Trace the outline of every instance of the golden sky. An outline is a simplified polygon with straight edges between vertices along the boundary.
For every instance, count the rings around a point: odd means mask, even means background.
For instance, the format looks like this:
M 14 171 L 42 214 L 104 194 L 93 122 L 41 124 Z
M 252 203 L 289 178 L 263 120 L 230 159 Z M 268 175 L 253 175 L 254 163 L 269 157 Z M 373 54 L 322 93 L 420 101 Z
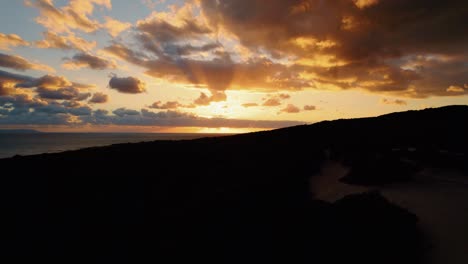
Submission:
M 0 11 L 0 128 L 34 128 L 46 131 L 135 131 L 158 132 L 242 132 L 282 127 L 333 119 L 371 116 L 397 111 L 468 103 L 468 29 L 466 25 L 467 10 L 465 1 L 416 0 L 410 1 L 378 0 L 148 0 L 123 1 L 112 0 L 28 0 L 24 1 L 5 1 Z

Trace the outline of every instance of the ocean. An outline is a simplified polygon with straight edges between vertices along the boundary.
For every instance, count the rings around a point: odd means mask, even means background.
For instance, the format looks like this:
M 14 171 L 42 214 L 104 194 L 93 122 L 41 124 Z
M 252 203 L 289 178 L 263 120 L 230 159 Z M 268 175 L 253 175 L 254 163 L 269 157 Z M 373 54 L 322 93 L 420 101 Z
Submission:
M 46 153 L 53 153 L 98 146 L 104 146 L 121 143 L 129 143 L 144 142 L 158 140 L 186 140 L 206 137 L 221 136 L 227 134 L 188 134 L 166 133 L 0 133 L 0 158 L 6 158 L 18 155 L 30 155 Z

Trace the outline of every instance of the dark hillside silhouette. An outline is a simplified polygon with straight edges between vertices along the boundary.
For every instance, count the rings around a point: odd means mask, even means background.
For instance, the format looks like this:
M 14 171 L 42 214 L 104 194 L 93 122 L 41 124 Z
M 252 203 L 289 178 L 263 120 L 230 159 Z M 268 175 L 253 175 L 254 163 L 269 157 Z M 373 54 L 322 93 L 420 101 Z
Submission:
M 374 118 L 328 121 L 310 125 L 233 136 L 185 141 L 157 141 L 149 143 L 124 144 L 53 154 L 19 157 L 0 160 L 0 209 L 2 213 L 0 256 L 27 261 L 43 259 L 65 263 L 132 263 L 149 262 L 174 263 L 178 262 L 257 263 L 418 263 L 426 248 L 417 224 L 417 216 L 392 204 L 379 194 L 374 192 L 346 197 L 334 203 L 316 200 L 310 192 L 309 179 L 320 170 L 321 164 L 330 157 L 350 165 L 352 169 L 344 181 L 356 184 L 378 185 L 407 180 L 423 165 L 456 168 L 467 171 L 468 127 L 468 106 L 452 106 L 441 108 L 390 114 Z

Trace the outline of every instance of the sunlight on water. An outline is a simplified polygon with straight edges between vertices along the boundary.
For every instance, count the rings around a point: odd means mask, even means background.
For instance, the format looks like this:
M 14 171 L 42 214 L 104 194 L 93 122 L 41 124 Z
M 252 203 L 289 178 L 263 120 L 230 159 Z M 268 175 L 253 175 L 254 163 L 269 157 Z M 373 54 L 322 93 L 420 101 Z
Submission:
M 186 140 L 205 137 L 221 136 L 227 134 L 187 134 L 165 133 L 51 133 L 17 134 L 13 133 L 11 134 L 0 134 L 0 158 L 5 158 L 17 155 L 32 155 L 36 154 L 60 152 L 70 150 L 75 150 L 89 147 L 102 146 L 123 143 L 132 143 L 159 140 Z

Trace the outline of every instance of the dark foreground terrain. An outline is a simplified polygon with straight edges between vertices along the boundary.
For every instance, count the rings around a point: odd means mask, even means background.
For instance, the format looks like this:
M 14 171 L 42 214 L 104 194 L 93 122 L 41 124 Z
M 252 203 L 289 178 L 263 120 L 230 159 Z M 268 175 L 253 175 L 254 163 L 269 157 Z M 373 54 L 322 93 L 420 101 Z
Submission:
M 1 224 L 0 231 L 0 257 L 21 261 L 75 263 L 173 263 L 177 262 L 260 263 L 428 263 L 426 256 L 433 242 L 419 229 L 418 216 L 390 202 L 376 191 L 350 195 L 333 202 L 319 201 L 310 190 L 311 177 L 317 174 L 328 159 L 338 161 L 352 168 L 340 181 L 349 184 L 376 187 L 389 184 L 411 182 L 415 174 L 424 167 L 454 169 L 467 175 L 468 169 L 468 106 L 451 106 L 442 108 L 391 114 L 373 118 L 330 121 L 278 130 L 225 137 L 183 141 L 158 141 L 150 143 L 124 144 L 62 153 L 22 157 L 1 160 L 0 195 Z

